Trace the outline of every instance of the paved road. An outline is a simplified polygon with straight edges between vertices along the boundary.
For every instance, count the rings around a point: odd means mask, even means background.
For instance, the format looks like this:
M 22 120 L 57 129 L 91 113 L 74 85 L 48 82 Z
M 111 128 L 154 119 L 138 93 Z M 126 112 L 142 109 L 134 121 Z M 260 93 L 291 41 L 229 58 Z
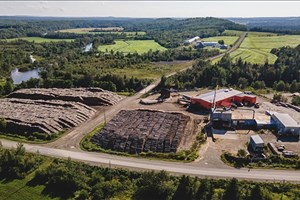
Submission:
M 248 169 L 233 169 L 235 168 L 226 169 L 210 168 L 198 167 L 188 163 L 178 163 L 155 160 L 141 159 L 129 157 L 124 157 L 107 154 L 100 153 L 86 152 L 78 152 L 76 149 L 72 150 L 65 150 L 53 148 L 46 147 L 42 147 L 38 145 L 28 144 L 23 144 L 28 152 L 36 153 L 37 151 L 43 155 L 62 158 L 70 158 L 74 160 L 85 161 L 90 163 L 101 164 L 105 166 L 118 167 L 125 167 L 130 169 L 151 170 L 165 170 L 172 173 L 177 174 L 184 174 L 193 176 L 210 177 L 230 178 L 234 177 L 240 179 L 249 179 L 263 181 L 281 181 L 300 182 L 300 171 L 269 170 L 250 169 L 252 170 L 248 171 Z M 16 147 L 16 142 L 1 139 L 2 144 L 5 148 L 9 148 Z
M 75 128 L 66 135 L 54 142 L 42 145 L 24 144 L 27 151 L 34 153 L 38 151 L 43 155 L 55 157 L 66 158 L 70 157 L 75 160 L 83 161 L 95 164 L 101 164 L 108 165 L 109 163 L 113 166 L 126 167 L 126 168 L 147 170 L 165 170 L 172 173 L 179 174 L 186 174 L 198 176 L 217 177 L 221 177 L 230 178 L 234 177 L 242 179 L 252 179 L 265 181 L 266 180 L 272 181 L 273 180 L 280 181 L 284 180 L 289 181 L 300 182 L 300 171 L 268 170 L 257 170 L 237 169 L 231 168 L 227 169 L 209 168 L 201 167 L 188 163 L 178 163 L 155 160 L 142 159 L 118 156 L 107 154 L 81 151 L 79 147 L 79 143 L 83 136 L 93 130 L 96 126 L 104 121 L 104 118 L 108 119 L 114 115 L 120 110 L 124 108 L 129 102 L 137 100 L 145 93 L 156 87 L 160 80 L 156 80 L 156 81 L 141 91 L 130 97 L 124 99 L 118 104 L 105 109 L 105 117 L 103 112 L 99 112 L 94 118 L 84 123 L 80 126 Z M 245 37 L 247 33 L 244 33 L 232 48 L 228 51 L 229 53 L 237 49 Z M 17 143 L 2 139 L 0 140 L 5 148 L 15 147 Z M 223 54 L 211 58 L 211 60 L 224 56 Z M 174 73 L 167 75 L 170 76 L 176 73 Z

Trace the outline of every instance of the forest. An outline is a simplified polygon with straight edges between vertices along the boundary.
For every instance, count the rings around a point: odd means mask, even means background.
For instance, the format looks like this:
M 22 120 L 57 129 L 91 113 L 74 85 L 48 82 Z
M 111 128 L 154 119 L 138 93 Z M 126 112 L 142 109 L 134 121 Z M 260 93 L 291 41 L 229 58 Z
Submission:
M 0 148 L 0 196 L 8 199 L 12 195 L 16 198 L 29 198 L 46 199 L 47 197 L 65 199 L 124 199 L 138 199 L 176 200 L 239 200 L 266 200 L 279 199 L 296 200 L 300 194 L 299 185 L 285 182 L 271 182 L 273 183 L 262 182 L 240 181 L 236 179 L 213 179 L 184 176 L 173 176 L 164 171 L 156 172 L 152 171 L 138 172 L 110 167 L 106 168 L 88 165 L 70 160 L 72 159 L 65 160 L 50 158 L 39 155 L 26 153 L 24 146 L 20 143 L 15 150 L 11 150 Z M 9 186 L 9 190 L 4 189 Z M 23 187 L 18 188 L 19 185 Z
M 59 20 L 44 18 L 17 18 L 12 17 L 8 19 L 2 18 L 0 16 L 0 39 L 16 38 L 30 36 L 37 36 L 51 38 L 73 38 L 83 37 L 81 34 L 61 33 L 53 32 L 59 30 L 73 28 L 92 27 L 96 28 L 103 27 L 123 27 L 125 31 L 143 31 L 147 33 L 144 35 L 136 36 L 136 39 L 150 39 L 154 40 L 166 48 L 175 48 L 186 39 L 194 37 L 198 35 L 203 38 L 207 37 L 220 35 L 225 29 L 240 30 L 246 30 L 245 26 L 236 24 L 228 20 L 209 17 L 205 18 L 173 19 L 169 18 L 153 19 L 141 19 L 119 18 L 85 18 L 81 19 L 71 18 L 63 18 Z M 108 34 L 117 37 L 124 37 L 127 35 L 115 34 Z
M 236 87 L 243 89 L 250 86 L 256 90 L 259 89 L 272 88 L 277 91 L 281 91 L 300 92 L 300 45 L 295 48 L 288 47 L 284 47 L 277 49 L 272 49 L 272 53 L 278 57 L 274 65 L 267 62 L 263 65 L 249 63 L 239 59 L 235 62 L 231 59 L 229 55 L 224 56 L 220 61 L 214 64 L 208 61 L 198 60 L 193 67 L 194 68 L 179 73 L 174 76 L 169 78 L 167 82 L 169 85 L 179 89 L 185 88 L 204 87 L 213 87 L 217 86 Z

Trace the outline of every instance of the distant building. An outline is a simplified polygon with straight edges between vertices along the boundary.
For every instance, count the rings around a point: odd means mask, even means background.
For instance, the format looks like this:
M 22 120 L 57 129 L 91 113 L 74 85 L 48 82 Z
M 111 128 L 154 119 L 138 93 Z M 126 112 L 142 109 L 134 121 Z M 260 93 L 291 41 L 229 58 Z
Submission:
M 299 123 L 298 123 L 289 115 L 285 113 L 273 113 L 271 116 L 272 123 L 274 123 L 276 128 L 278 132 L 278 133 L 285 134 L 300 134 L 300 127 Z
M 249 144 L 253 151 L 256 152 L 263 152 L 264 145 L 264 141 L 262 139 L 259 135 L 254 135 L 250 137 L 250 142 Z
M 195 37 L 184 41 L 184 45 L 189 45 L 196 41 L 200 39 L 200 37 L 198 36 Z
M 195 46 L 196 49 L 200 49 L 206 47 L 211 47 L 223 49 L 228 49 L 228 46 L 226 45 L 222 45 L 217 42 L 205 42 L 199 41 L 201 42 L 197 42 Z

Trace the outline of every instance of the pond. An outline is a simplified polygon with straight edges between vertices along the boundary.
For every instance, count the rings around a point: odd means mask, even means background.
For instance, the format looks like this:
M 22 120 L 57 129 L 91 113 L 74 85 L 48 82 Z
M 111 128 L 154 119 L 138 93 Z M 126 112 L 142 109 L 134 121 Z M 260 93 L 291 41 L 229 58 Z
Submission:
M 18 68 L 17 68 L 12 71 L 11 72 L 11 77 L 13 81 L 14 84 L 19 84 L 23 82 L 21 81 L 27 81 L 31 78 L 40 78 L 39 72 L 41 71 L 39 69 L 35 69 L 28 71 L 24 72 L 20 72 Z

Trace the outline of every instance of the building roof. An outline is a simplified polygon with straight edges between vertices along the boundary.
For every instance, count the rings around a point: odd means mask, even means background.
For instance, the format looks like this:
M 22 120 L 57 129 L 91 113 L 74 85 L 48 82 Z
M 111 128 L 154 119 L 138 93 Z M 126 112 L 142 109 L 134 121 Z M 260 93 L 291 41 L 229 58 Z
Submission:
M 273 115 L 272 113 L 272 118 L 274 118 L 278 120 L 283 126 L 287 128 L 288 127 L 299 127 L 300 129 L 300 125 L 288 114 L 284 113 L 274 113 Z
M 256 144 L 264 144 L 264 142 L 260 136 L 258 135 L 252 135 L 251 138 L 254 142 Z
M 185 42 L 191 43 L 201 38 L 198 36 L 195 37 L 187 40 Z
M 221 45 L 217 42 L 203 42 L 201 43 L 205 46 L 219 46 Z
M 235 96 L 240 94 L 244 94 L 242 92 L 237 90 L 231 89 L 220 89 L 216 91 L 216 96 L 215 100 L 216 102 Z M 212 103 L 213 103 L 214 95 L 215 95 L 215 91 L 213 91 L 194 97 L 194 99 L 200 99 L 207 102 Z

